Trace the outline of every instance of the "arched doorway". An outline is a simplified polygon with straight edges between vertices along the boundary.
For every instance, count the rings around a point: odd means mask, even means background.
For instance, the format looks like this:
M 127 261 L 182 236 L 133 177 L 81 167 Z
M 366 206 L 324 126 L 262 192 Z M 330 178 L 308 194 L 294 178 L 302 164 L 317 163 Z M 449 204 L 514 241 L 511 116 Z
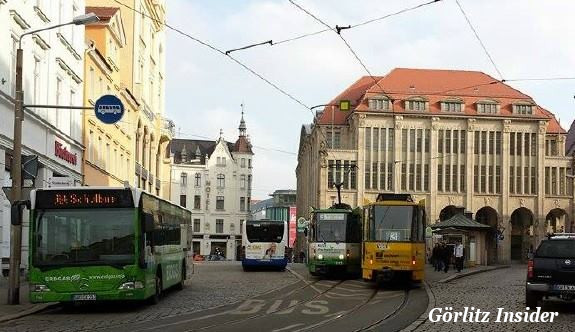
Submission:
M 515 210 L 511 215 L 511 233 L 510 246 L 511 260 L 516 261 L 525 262 L 527 258 L 527 254 L 531 243 L 531 238 L 533 235 L 531 231 L 531 226 L 533 226 L 534 217 L 532 212 L 528 208 L 522 207 Z
M 463 209 L 461 208 L 457 208 L 457 207 L 453 205 L 449 205 L 442 209 L 439 216 L 440 221 L 444 221 L 449 219 L 456 215 L 456 214 L 461 213 Z
M 476 214 L 476 221 L 483 224 L 490 226 L 491 228 L 485 236 L 486 242 L 485 246 L 487 253 L 487 264 L 490 265 L 498 263 L 497 236 L 498 236 L 497 231 L 499 220 L 499 216 L 496 210 L 491 207 L 487 206 L 478 210 Z
M 546 233 L 563 233 L 568 231 L 568 227 L 570 223 L 567 213 L 564 209 L 559 208 L 555 208 L 548 213 L 546 217 Z

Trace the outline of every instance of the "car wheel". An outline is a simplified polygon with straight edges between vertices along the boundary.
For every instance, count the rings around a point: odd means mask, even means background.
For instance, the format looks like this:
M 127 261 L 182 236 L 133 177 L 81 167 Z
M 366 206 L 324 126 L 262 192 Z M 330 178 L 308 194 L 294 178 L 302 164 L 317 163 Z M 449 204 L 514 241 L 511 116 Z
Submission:
M 527 307 L 528 307 L 531 309 L 533 309 L 537 307 L 539 301 L 541 300 L 542 296 L 541 296 L 534 292 L 526 291 L 526 300 L 525 302 Z

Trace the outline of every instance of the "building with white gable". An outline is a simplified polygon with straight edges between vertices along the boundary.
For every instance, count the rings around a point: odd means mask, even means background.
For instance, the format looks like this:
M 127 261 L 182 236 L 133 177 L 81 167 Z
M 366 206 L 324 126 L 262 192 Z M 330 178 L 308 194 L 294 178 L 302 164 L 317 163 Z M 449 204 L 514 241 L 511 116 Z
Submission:
M 241 246 L 241 226 L 249 217 L 249 212 L 251 193 L 253 151 L 246 133 L 247 128 L 242 113 L 239 129 L 239 135 L 235 143 L 225 141 L 222 131 L 217 141 L 178 139 L 171 140 L 169 148 L 171 155 L 171 192 L 170 199 L 174 202 L 191 210 L 193 226 L 193 254 L 208 255 L 222 255 L 228 260 L 235 260 L 238 256 L 238 251 Z

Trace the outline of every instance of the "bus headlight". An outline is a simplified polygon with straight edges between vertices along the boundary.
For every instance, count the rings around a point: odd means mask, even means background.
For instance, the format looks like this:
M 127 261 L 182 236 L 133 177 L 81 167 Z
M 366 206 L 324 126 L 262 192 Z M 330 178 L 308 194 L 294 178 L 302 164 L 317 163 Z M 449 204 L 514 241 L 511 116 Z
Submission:
M 32 292 L 47 292 L 51 291 L 46 285 L 40 284 L 35 284 L 30 288 L 32 288 Z
M 126 282 L 121 285 L 118 289 L 122 290 L 135 289 L 140 289 L 144 288 L 143 283 L 139 281 L 134 281 L 136 282 Z
M 344 259 L 344 255 L 342 254 L 340 254 L 339 257 L 340 260 L 343 260 Z
M 317 256 L 319 260 L 322 260 L 323 258 L 323 256 L 324 255 L 320 254 Z

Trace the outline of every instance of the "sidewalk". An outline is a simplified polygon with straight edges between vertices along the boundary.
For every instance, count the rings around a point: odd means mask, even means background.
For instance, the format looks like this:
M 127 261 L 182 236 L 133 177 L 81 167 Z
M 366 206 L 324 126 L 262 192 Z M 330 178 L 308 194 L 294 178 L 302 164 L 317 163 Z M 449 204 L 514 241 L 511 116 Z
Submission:
M 26 280 L 21 280 L 20 289 L 20 305 L 10 305 L 6 304 L 8 295 L 8 283 L 7 278 L 1 276 L 0 281 L 0 322 L 3 322 L 15 319 L 32 314 L 47 308 L 55 304 L 56 303 L 51 303 L 33 304 L 28 301 L 28 284 Z

